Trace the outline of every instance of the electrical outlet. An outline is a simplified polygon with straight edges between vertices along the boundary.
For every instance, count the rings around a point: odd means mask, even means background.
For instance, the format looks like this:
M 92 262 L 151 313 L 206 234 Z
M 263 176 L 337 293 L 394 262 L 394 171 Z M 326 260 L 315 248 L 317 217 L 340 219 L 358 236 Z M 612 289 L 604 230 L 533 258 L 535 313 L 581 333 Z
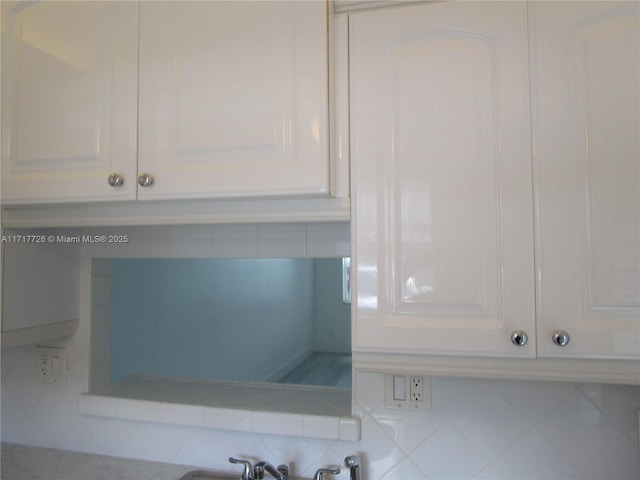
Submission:
M 418 410 L 427 411 L 431 411 L 431 377 L 405 374 L 385 374 L 385 406 L 389 409 Z
M 67 352 L 66 348 L 58 347 L 37 346 L 36 348 L 37 354 L 36 359 L 35 380 L 40 383 L 62 384 L 66 384 L 67 368 Z
M 415 402 L 420 402 L 424 401 L 423 377 L 419 376 L 410 376 L 410 401 Z

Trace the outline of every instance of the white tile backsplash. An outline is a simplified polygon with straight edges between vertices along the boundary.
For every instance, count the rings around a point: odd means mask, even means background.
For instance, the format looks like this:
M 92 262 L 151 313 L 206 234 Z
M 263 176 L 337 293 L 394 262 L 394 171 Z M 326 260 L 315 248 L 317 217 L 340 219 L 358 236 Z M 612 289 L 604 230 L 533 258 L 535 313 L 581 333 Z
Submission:
M 276 258 L 283 257 L 303 257 L 307 256 L 306 239 L 306 224 L 288 224 L 266 224 L 258 226 L 258 249 L 257 253 L 259 257 L 272 257 Z
M 85 312 L 78 332 L 67 344 L 70 360 L 68 385 L 39 385 L 32 380 L 34 354 L 29 346 L 2 350 L 1 441 L 228 470 L 227 456 L 239 456 L 291 464 L 295 475 L 310 478 L 317 467 L 341 466 L 345 456 L 356 453 L 361 456 L 365 480 L 475 479 L 640 479 L 637 410 L 640 406 L 640 388 L 629 386 L 443 378 L 432 379 L 433 408 L 431 412 L 402 412 L 386 410 L 383 404 L 384 375 L 358 371 L 354 379 L 354 413 L 361 423 L 362 437 L 359 441 L 328 440 L 160 423 L 158 418 L 200 420 L 229 418 L 229 427 L 261 422 L 275 434 L 277 427 L 276 417 L 239 410 L 204 409 L 158 403 L 157 410 L 141 411 L 142 403 L 124 399 L 115 412 L 124 418 L 107 418 L 79 413 L 79 395 L 88 389 L 91 334 Z M 255 256 L 261 253 L 278 254 L 283 238 L 278 232 L 253 225 L 226 225 L 154 229 L 110 229 L 117 233 L 132 230 L 128 245 L 83 245 L 83 259 L 132 256 L 187 256 L 198 253 L 220 256 Z M 285 228 L 287 245 L 303 256 L 341 256 L 348 250 L 349 226 L 337 223 Z M 320 417 L 301 417 L 300 432 L 310 429 L 357 429 L 353 419 L 324 424 Z M 109 295 L 106 284 L 91 289 L 97 302 Z M 94 265 L 94 275 L 108 277 L 108 262 Z M 148 415 L 148 421 L 128 420 L 125 412 Z M 88 305 L 90 289 L 84 288 L 81 304 Z M 282 416 L 281 422 L 298 422 L 300 417 Z M 82 267 L 84 283 L 90 270 L 86 263 Z M 108 402 L 91 408 L 114 409 Z M 345 468 L 337 479 L 349 479 Z M 93 338 L 102 338 L 105 333 L 96 331 Z M 105 229 L 86 229 L 99 234 Z

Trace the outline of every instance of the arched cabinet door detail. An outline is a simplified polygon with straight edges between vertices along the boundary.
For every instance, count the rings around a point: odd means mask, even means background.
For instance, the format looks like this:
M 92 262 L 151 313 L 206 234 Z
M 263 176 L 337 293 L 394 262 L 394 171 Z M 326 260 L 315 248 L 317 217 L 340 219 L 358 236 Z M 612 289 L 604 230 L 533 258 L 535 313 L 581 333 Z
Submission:
M 538 355 L 557 357 L 640 358 L 640 141 L 640 6 L 635 2 L 571 2 L 531 2 L 530 19 L 532 30 L 532 81 L 535 187 L 538 210 L 536 217 L 538 276 Z M 566 331 L 572 340 L 561 348 L 553 339 L 556 330 Z
M 355 236 L 357 315 L 354 332 L 354 350 L 420 352 L 463 355 L 535 356 L 535 337 L 519 347 L 510 341 L 513 330 L 535 331 L 533 285 L 533 244 L 526 4 L 435 4 L 354 15 L 351 21 L 351 82 L 352 154 Z
M 136 158 L 138 63 L 138 5 L 133 2 L 107 2 L 2 2 L 2 14 L 7 30 L 3 32 L 2 59 L 2 203 L 32 203 L 136 199 Z

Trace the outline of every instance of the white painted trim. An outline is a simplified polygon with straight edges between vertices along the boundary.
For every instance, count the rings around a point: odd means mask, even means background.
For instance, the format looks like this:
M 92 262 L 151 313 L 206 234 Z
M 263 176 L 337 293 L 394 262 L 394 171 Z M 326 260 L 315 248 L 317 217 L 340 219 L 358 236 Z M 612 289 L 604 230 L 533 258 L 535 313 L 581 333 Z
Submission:
M 349 70 L 348 15 L 343 15 L 329 16 L 329 67 L 330 89 L 329 95 L 330 103 L 330 137 L 331 177 L 331 194 L 338 198 L 348 198 L 350 194 L 350 188 L 349 123 L 350 119 L 349 112 Z
M 2 338 L 1 342 L 2 348 L 8 348 L 29 345 L 41 344 L 62 338 L 71 337 L 76 333 L 79 325 L 79 319 L 73 319 L 71 320 L 37 326 L 23 328 L 2 332 Z
M 354 370 L 369 371 L 383 373 L 408 372 L 425 375 L 497 379 L 584 382 L 615 384 L 640 385 L 640 363 L 632 360 L 568 359 L 553 359 L 539 358 L 533 359 L 465 357 L 364 353 L 352 353 Z
M 2 210 L 3 226 L 13 228 L 61 227 L 171 225 L 237 223 L 325 222 L 350 220 L 350 198 L 326 198 L 322 199 L 209 200 L 160 201 L 89 204 L 46 205 L 17 207 L 7 207 Z
M 343 13 L 350 13 L 370 10 L 382 8 L 396 7 L 405 5 L 409 5 L 421 3 L 428 3 L 427 0 L 334 0 L 334 11 L 336 14 Z

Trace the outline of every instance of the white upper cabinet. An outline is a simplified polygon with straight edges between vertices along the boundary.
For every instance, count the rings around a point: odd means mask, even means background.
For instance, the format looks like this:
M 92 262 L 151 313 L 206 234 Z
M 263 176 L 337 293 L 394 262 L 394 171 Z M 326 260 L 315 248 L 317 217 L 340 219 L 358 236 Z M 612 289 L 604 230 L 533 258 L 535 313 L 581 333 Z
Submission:
M 638 2 L 450 2 L 405 7 L 354 14 L 350 16 L 353 243 L 356 301 L 353 340 L 353 352 L 426 353 L 434 355 L 640 359 L 640 78 Z M 570 342 L 563 348 L 552 341 L 557 329 L 567 332 Z M 529 341 L 516 346 L 523 332 Z
M 284 195 L 325 195 L 329 193 L 328 112 L 327 5 L 323 1 L 302 2 L 221 2 L 141 2 L 140 60 L 140 129 L 139 172 L 154 176 L 154 184 L 139 191 L 139 199 L 157 198 Z
M 441 3 L 352 15 L 350 22 L 353 215 L 357 309 L 353 335 L 355 351 L 421 352 L 478 355 L 535 355 L 534 281 L 527 26 L 526 3 L 516 2 Z M 528 332 L 529 342 L 520 348 L 510 341 L 513 330 Z
M 131 2 L 2 2 L 2 203 L 31 203 L 97 200 L 126 200 L 135 198 L 137 113 L 138 6 Z M 118 173 L 126 180 L 120 188 L 112 188 L 107 180 L 111 173 Z
M 640 33 L 639 6 L 637 2 L 531 2 L 530 11 L 532 34 L 532 84 L 534 143 L 534 161 L 537 213 L 536 217 L 538 278 L 538 352 L 542 356 L 624 358 L 640 358 Z M 554 330 L 566 330 L 571 341 L 561 349 L 551 341 Z
M 3 142 L 3 203 L 42 203 L 189 198 L 289 196 L 329 196 L 330 185 L 328 135 L 328 15 L 326 2 L 261 2 L 28 2 L 3 5 L 3 66 L 2 70 Z M 111 186 L 108 179 L 114 173 L 123 180 L 121 185 Z

